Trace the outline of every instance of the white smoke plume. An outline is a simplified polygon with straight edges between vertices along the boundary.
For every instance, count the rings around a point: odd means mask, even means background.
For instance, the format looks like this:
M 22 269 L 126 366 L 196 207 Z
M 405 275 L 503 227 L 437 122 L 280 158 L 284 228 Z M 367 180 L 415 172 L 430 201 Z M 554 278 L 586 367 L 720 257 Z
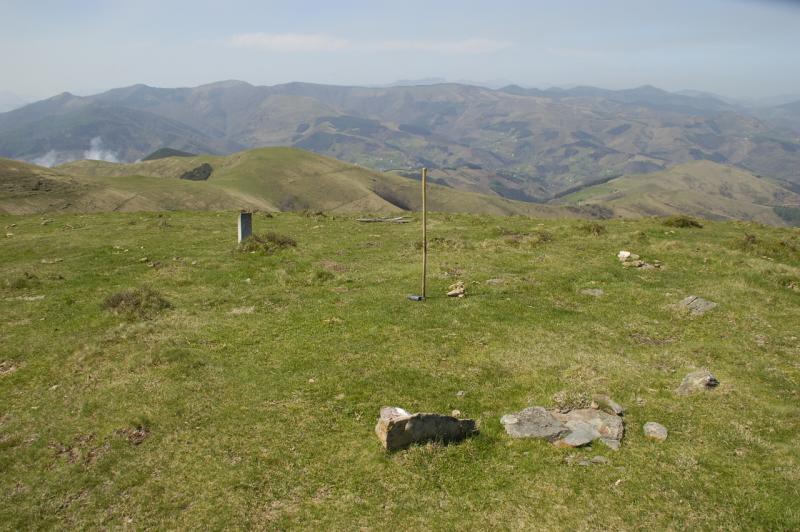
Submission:
M 30 160 L 30 162 L 36 165 L 46 167 L 51 167 L 66 161 L 63 153 L 56 152 L 55 150 L 50 150 L 45 154 L 36 158 Z
M 117 153 L 105 148 L 101 137 L 98 136 L 91 139 L 89 149 L 82 152 L 71 152 L 51 150 L 44 154 L 28 161 L 39 166 L 50 167 L 81 159 L 88 159 L 116 163 L 120 162 L 120 158 Z
M 84 152 L 84 159 L 97 160 L 108 162 L 118 163 L 119 159 L 115 152 L 104 149 L 102 138 L 98 136 L 91 139 L 90 144 L 90 149 Z

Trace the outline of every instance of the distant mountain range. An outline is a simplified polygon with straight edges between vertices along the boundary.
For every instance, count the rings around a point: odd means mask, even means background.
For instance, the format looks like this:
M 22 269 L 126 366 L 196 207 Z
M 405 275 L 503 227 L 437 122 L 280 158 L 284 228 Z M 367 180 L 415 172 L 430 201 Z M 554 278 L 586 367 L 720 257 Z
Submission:
M 436 181 L 459 189 L 519 200 L 541 202 L 623 175 L 654 172 L 699 159 L 740 167 L 790 189 L 800 190 L 800 101 L 756 110 L 700 92 L 673 93 L 649 86 L 625 90 L 609 90 L 590 87 L 539 90 L 510 85 L 499 89 L 448 83 L 372 88 L 292 83 L 273 86 L 255 86 L 239 81 L 226 81 L 193 88 L 168 89 L 137 85 L 82 98 L 65 93 L 0 115 L 0 156 L 51 165 L 86 157 L 133 162 L 160 148 L 223 155 L 256 146 L 293 146 L 379 170 L 406 170 L 427 166 Z

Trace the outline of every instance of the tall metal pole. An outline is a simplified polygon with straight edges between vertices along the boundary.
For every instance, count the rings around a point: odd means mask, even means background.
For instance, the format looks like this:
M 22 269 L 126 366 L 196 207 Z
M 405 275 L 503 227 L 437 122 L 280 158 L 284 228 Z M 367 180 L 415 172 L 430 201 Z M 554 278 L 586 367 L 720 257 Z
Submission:
M 424 301 L 426 295 L 426 285 L 427 263 L 427 188 L 426 184 L 427 176 L 427 168 L 422 168 L 421 180 L 422 184 L 422 238 L 423 242 L 422 283 L 422 296 Z

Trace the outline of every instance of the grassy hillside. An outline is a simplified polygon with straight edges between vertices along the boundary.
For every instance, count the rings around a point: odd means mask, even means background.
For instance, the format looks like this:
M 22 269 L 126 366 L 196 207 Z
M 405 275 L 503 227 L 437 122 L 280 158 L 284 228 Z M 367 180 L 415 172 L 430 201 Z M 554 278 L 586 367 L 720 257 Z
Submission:
M 96 214 L 32 216 L 0 216 L 7 233 L 0 258 L 0 528 L 277 529 L 763 529 L 800 529 L 800 472 L 799 341 L 795 320 L 800 296 L 799 232 L 739 222 L 710 222 L 702 229 L 669 229 L 654 220 L 608 222 L 593 231 L 582 222 L 457 215 L 431 216 L 430 300 L 412 304 L 404 296 L 419 289 L 418 224 L 360 224 L 344 216 L 256 215 L 254 230 L 292 236 L 298 245 L 270 255 L 234 252 L 236 213 Z M 568 398 L 604 391 L 626 406 L 626 435 L 618 453 L 601 446 L 568 451 L 537 440 L 509 440 L 498 421 L 501 415 L 532 405 L 553 406 L 553 395 L 563 391 Z M 460 412 L 479 421 L 481 434 L 461 444 L 421 446 L 387 456 L 372 433 L 380 406 L 397 405 L 413 411 Z M 156 290 L 171 306 L 145 317 L 112 313 L 102 304 L 110 295 L 141 286 Z M 703 366 L 713 371 L 722 383 L 714 392 L 679 398 L 673 392 L 686 372 Z M 615 256 L 623 248 L 665 263 L 662 270 L 625 270 Z M 699 295 L 720 305 L 700 318 L 681 313 L 671 306 L 688 295 Z M 666 425 L 670 437 L 661 444 L 645 440 L 641 425 L 652 420 Z M 450 300 L 442 295 L 455 279 L 466 282 L 467 298 Z M 579 467 L 571 457 L 605 456 L 611 463 Z M 585 287 L 605 290 L 601 298 L 580 294 Z
M 420 209 L 420 186 L 418 182 L 390 173 L 380 173 L 294 148 L 263 148 L 240 152 L 229 156 L 170 157 L 133 164 L 123 164 L 84 160 L 58 166 L 53 171 L 45 169 L 39 171 L 71 178 L 85 187 L 85 196 L 62 198 L 59 194 L 41 195 L 22 201 L 18 195 L 13 197 L 0 195 L 0 212 L 19 214 L 59 209 L 83 212 L 122 211 L 251 209 L 278 211 L 310 209 L 331 212 L 364 212 L 387 213 Z M 429 185 L 429 208 L 434 211 L 467 212 L 490 214 L 516 214 L 542 217 L 587 216 L 578 209 L 510 201 L 502 198 L 461 191 L 437 185 Z M 208 180 L 195 183 L 179 177 L 202 164 L 210 164 L 214 171 Z
M 786 223 L 774 210 L 774 205 L 800 206 L 800 195 L 777 186 L 746 171 L 708 161 L 699 161 L 677 166 L 665 171 L 650 174 L 620 177 L 599 185 L 586 188 L 560 199 L 561 203 L 584 205 L 598 204 L 613 208 L 616 213 L 625 216 L 663 216 L 682 213 L 710 219 L 739 219 L 752 220 L 775 225 L 782 225 Z

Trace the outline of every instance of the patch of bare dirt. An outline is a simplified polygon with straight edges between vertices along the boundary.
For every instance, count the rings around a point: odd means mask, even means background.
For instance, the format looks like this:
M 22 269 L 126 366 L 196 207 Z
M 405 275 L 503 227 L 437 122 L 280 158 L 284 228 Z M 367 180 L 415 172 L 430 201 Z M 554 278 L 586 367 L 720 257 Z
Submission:
M 117 435 L 125 439 L 133 445 L 138 445 L 145 441 L 150 435 L 150 431 L 148 427 L 140 425 L 134 428 L 130 428 L 118 429 L 116 432 Z
M 347 271 L 347 267 L 341 264 L 331 260 L 324 260 L 319 263 L 320 267 L 325 270 L 332 273 L 343 273 Z
M 5 376 L 10 374 L 14 372 L 18 369 L 18 365 L 10 361 L 2 361 L 0 364 L 0 376 Z
M 87 466 L 92 465 L 110 448 L 108 442 L 98 443 L 94 434 L 77 434 L 71 442 L 65 444 L 60 442 L 52 442 L 48 445 L 54 452 L 56 457 L 72 464 L 82 464 Z

